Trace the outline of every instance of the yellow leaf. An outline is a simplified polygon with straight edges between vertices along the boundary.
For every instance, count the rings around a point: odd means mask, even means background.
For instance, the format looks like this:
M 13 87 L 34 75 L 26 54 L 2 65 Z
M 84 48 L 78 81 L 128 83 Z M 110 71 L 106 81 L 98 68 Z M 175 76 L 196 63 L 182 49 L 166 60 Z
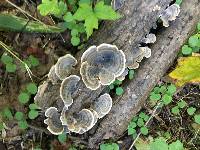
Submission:
M 193 56 L 189 57 L 183 57 L 178 60 L 178 64 L 175 70 L 170 73 L 169 75 L 171 78 L 176 80 L 176 84 L 177 86 L 181 86 L 187 83 L 199 83 L 200 81 L 200 56 Z

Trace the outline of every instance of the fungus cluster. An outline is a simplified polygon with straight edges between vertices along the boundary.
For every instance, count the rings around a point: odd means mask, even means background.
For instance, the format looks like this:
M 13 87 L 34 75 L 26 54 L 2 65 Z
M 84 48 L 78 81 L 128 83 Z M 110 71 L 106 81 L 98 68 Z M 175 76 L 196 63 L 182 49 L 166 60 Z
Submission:
M 102 95 L 87 109 L 85 108 L 78 112 L 73 114 L 74 115 L 68 115 L 68 107 L 64 106 L 62 111 L 60 114 L 57 109 L 58 108 L 52 107 L 48 108 L 45 113 L 45 116 L 48 118 L 44 120 L 44 123 L 48 125 L 47 129 L 53 134 L 58 135 L 64 132 L 68 133 L 71 132 L 82 134 L 86 132 L 92 128 L 100 118 L 104 117 L 107 113 L 108 114 L 111 109 L 112 105 L 112 99 L 109 94 L 106 93 Z
M 53 134 L 59 135 L 63 132 L 73 132 L 81 134 L 85 133 L 93 127 L 99 119 L 104 117 L 111 110 L 112 104 L 112 99 L 109 94 L 105 93 L 99 97 L 86 108 L 83 109 L 72 114 L 68 112 L 70 112 L 70 108 L 74 101 L 74 93 L 78 90 L 78 86 L 79 82 L 83 82 L 88 89 L 92 90 L 96 90 L 102 85 L 109 85 L 116 79 L 123 81 L 128 72 L 125 55 L 122 50 L 120 50 L 114 45 L 106 44 L 102 44 L 98 46 L 92 46 L 87 49 L 83 54 L 81 58 L 81 64 L 80 71 L 81 79 L 78 75 L 73 75 L 73 71 L 74 71 L 77 64 L 77 60 L 73 56 L 69 54 L 59 58 L 56 64 L 52 66 L 48 74 L 48 78 L 53 85 L 60 85 L 60 91 L 59 95 L 64 105 L 62 112 L 59 112 L 57 108 L 51 107 L 46 110 L 45 115 L 48 118 L 43 122 L 48 125 L 47 129 Z M 143 57 L 150 57 L 152 51 L 147 47 L 139 47 L 140 55 L 140 62 Z M 42 91 L 37 91 L 39 95 Z M 37 88 L 40 90 L 43 88 Z M 152 41 L 152 39 L 149 40 Z
M 53 107 L 48 108 L 45 112 L 45 116 L 48 118 L 44 120 L 44 123 L 48 125 L 47 129 L 53 134 L 58 135 L 64 132 L 68 133 L 71 132 L 82 134 L 86 132 L 92 128 L 100 118 L 102 118 L 111 111 L 112 103 L 112 99 L 109 94 L 106 93 L 101 95 L 95 100 L 86 108 L 84 108 L 72 114 L 68 112 L 70 112 L 70 107 L 74 102 L 74 93 L 78 90 L 78 86 L 79 82 L 83 82 L 88 89 L 92 90 L 96 90 L 102 85 L 109 85 L 116 79 L 123 81 L 128 73 L 128 69 L 135 69 L 139 67 L 139 62 L 141 62 L 144 57 L 148 59 L 151 55 L 151 50 L 148 45 L 156 42 L 156 36 L 153 34 L 149 34 L 140 42 L 147 46 L 140 46 L 136 47 L 131 50 L 127 51 L 126 55 L 114 45 L 106 44 L 102 44 L 98 46 L 92 46 L 87 49 L 83 54 L 81 58 L 81 66 L 80 71 L 81 79 L 78 75 L 73 75 L 73 71 L 78 62 L 72 55 L 68 54 L 64 56 L 59 58 L 56 64 L 52 66 L 48 74 L 48 78 L 53 85 L 60 85 L 60 90 L 59 94 L 64 106 L 60 113 L 57 108 Z M 179 5 L 173 4 L 160 14 L 160 18 L 163 22 L 163 26 L 168 27 L 169 25 L 169 21 L 175 20 L 178 15 L 180 11 Z M 43 90 L 42 86 L 44 87 L 49 84 L 43 84 L 38 88 L 38 92 L 35 98 L 39 97 Z
M 78 76 L 73 74 L 74 67 L 77 65 L 77 61 L 72 55 L 68 54 L 64 56 L 59 58 L 56 64 L 52 66 L 48 74 L 48 78 L 52 83 L 53 85 L 56 84 L 60 86 L 60 98 L 64 105 L 62 112 L 59 112 L 57 108 L 53 107 L 48 108 L 45 112 L 46 120 L 43 122 L 48 125 L 47 129 L 53 134 L 57 135 L 63 132 L 73 132 L 81 134 L 85 133 L 89 130 L 96 124 L 97 120 L 103 117 L 108 114 L 111 109 L 112 105 L 112 99 L 109 94 L 105 93 L 98 98 L 87 108 L 83 108 L 83 109 L 72 114 L 69 113 L 70 107 L 74 102 L 73 98 L 73 94 L 78 90 L 77 84 L 82 81 L 85 83 L 86 87 L 92 90 L 97 89 L 101 85 L 108 85 L 114 81 L 116 77 L 118 77 L 124 72 L 125 68 L 125 56 L 123 52 L 117 49 L 117 47 L 112 45 L 107 44 L 103 44 L 97 47 L 95 46 L 90 47 L 82 56 L 81 61 L 81 67 L 80 72 L 82 79 Z M 38 95 L 40 92 L 38 90 Z

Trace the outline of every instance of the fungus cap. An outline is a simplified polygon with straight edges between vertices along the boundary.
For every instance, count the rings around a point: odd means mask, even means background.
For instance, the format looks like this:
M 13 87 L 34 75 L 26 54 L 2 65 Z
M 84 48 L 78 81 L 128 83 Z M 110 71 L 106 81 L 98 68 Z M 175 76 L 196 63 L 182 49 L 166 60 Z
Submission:
M 136 47 L 131 50 L 127 52 L 126 57 L 127 61 L 126 63 L 126 67 L 128 67 L 130 69 L 135 69 L 139 68 L 139 64 L 138 61 L 139 63 L 144 56 L 144 52 L 138 47 Z
M 171 21 L 175 20 L 178 15 L 179 15 L 180 11 L 180 6 L 178 4 L 174 4 L 170 6 L 165 10 L 161 13 L 160 18 L 163 22 L 163 26 L 166 27 L 170 26 L 169 25 L 169 21 Z
M 155 43 L 156 41 L 156 35 L 151 33 L 149 34 L 143 39 L 142 38 L 142 42 L 147 44 L 151 43 Z
M 140 47 L 140 48 L 143 52 L 144 53 L 144 57 L 149 58 L 151 55 L 151 49 L 150 48 L 146 46 L 147 47 Z
M 47 129 L 53 134 L 56 135 L 63 134 L 61 133 L 65 130 L 64 129 L 60 120 L 60 114 L 58 112 L 57 108 L 53 107 L 48 108 L 45 112 L 45 116 L 48 118 L 44 120 L 44 123 L 48 125 Z
M 112 99 L 109 94 L 106 93 L 102 95 L 95 101 L 94 101 L 93 105 L 91 107 L 96 113 L 97 111 L 98 117 L 98 118 L 102 118 L 107 114 L 108 114 L 112 107 Z
M 48 74 L 48 77 L 51 82 L 53 83 L 51 84 L 55 84 L 59 83 L 60 79 L 56 74 L 55 71 L 55 65 L 53 65 L 50 70 Z
M 82 109 L 79 113 L 78 112 L 76 117 L 77 121 L 77 124 L 81 127 L 84 132 L 85 130 L 85 132 L 89 130 L 94 126 L 94 122 L 95 120 L 94 115 L 91 110 L 87 109 Z
M 139 47 L 135 48 L 131 51 L 128 52 L 127 57 L 128 58 L 127 61 L 126 66 L 130 69 L 137 69 L 139 66 L 139 62 L 141 62 L 144 57 L 149 58 L 151 55 L 151 50 L 150 48 L 146 46 L 147 47 Z
M 71 73 L 73 69 L 73 65 L 74 67 L 77 63 L 77 61 L 71 54 L 67 54 L 64 56 L 59 58 L 56 64 L 55 65 L 55 71 L 56 75 L 61 79 L 59 80 L 62 80 L 69 76 Z
M 76 91 L 77 87 L 77 83 L 79 82 L 80 78 L 79 76 L 75 75 L 69 75 L 71 76 L 67 77 L 62 81 L 60 89 L 60 94 L 61 98 L 63 101 L 65 106 L 68 107 L 73 103 L 72 94 Z
M 69 131 L 77 133 L 82 134 L 86 132 L 92 128 L 96 122 L 94 121 L 97 121 L 94 115 L 96 115 L 95 113 L 88 109 L 82 109 L 81 111 L 77 113 L 72 116 L 73 115 L 67 116 L 66 112 L 65 114 L 64 112 L 61 116 L 63 117 L 60 118 L 62 123 L 62 124 L 67 126 Z
M 126 61 L 125 54 L 114 45 L 106 44 L 105 43 L 98 46 L 99 47 L 93 46 L 92 46 L 86 50 L 83 54 L 81 58 L 81 66 L 80 73 L 82 77 L 83 81 L 87 87 L 93 90 L 95 90 L 100 87 L 101 83 L 103 85 L 108 85 L 112 83 L 115 79 L 115 78 L 119 76 L 124 72 L 125 68 L 125 63 Z

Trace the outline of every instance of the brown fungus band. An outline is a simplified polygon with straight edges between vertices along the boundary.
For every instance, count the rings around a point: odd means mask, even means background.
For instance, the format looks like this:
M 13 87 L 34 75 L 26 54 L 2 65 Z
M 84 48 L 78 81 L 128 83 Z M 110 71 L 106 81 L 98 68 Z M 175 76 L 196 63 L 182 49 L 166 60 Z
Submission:
M 81 64 L 80 73 L 82 77 L 83 82 L 85 83 L 86 87 L 92 89 L 90 90 L 95 90 L 99 88 L 101 84 L 102 85 L 108 85 L 110 84 L 118 77 L 123 73 L 125 69 L 125 65 L 126 61 L 125 56 L 122 50 L 118 50 L 118 48 L 114 45 L 106 44 L 102 44 L 97 47 L 96 46 L 92 46 L 86 50 L 83 54 L 81 58 Z

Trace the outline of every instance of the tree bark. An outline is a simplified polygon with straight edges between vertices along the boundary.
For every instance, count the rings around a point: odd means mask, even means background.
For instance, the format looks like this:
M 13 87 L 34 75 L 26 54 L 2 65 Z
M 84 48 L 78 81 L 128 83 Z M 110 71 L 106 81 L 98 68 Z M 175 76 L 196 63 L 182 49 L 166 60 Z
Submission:
M 111 138 L 115 138 L 123 134 L 132 118 L 140 109 L 143 105 L 148 97 L 151 91 L 156 84 L 160 79 L 166 72 L 175 59 L 181 47 L 186 41 L 189 36 L 195 29 L 198 22 L 200 18 L 200 2 L 197 0 L 193 0 L 191 1 L 183 1 L 183 4 L 181 6 L 181 11 L 180 15 L 175 22 L 172 22 L 170 27 L 165 29 L 157 35 L 157 42 L 151 47 L 152 51 L 152 55 L 150 59 L 144 61 L 140 66 L 133 81 L 129 82 L 124 86 L 125 92 L 122 96 L 114 98 L 115 105 L 112 107 L 111 111 L 101 122 L 95 134 L 89 138 L 89 144 L 92 149 L 99 144 L 103 139 Z

